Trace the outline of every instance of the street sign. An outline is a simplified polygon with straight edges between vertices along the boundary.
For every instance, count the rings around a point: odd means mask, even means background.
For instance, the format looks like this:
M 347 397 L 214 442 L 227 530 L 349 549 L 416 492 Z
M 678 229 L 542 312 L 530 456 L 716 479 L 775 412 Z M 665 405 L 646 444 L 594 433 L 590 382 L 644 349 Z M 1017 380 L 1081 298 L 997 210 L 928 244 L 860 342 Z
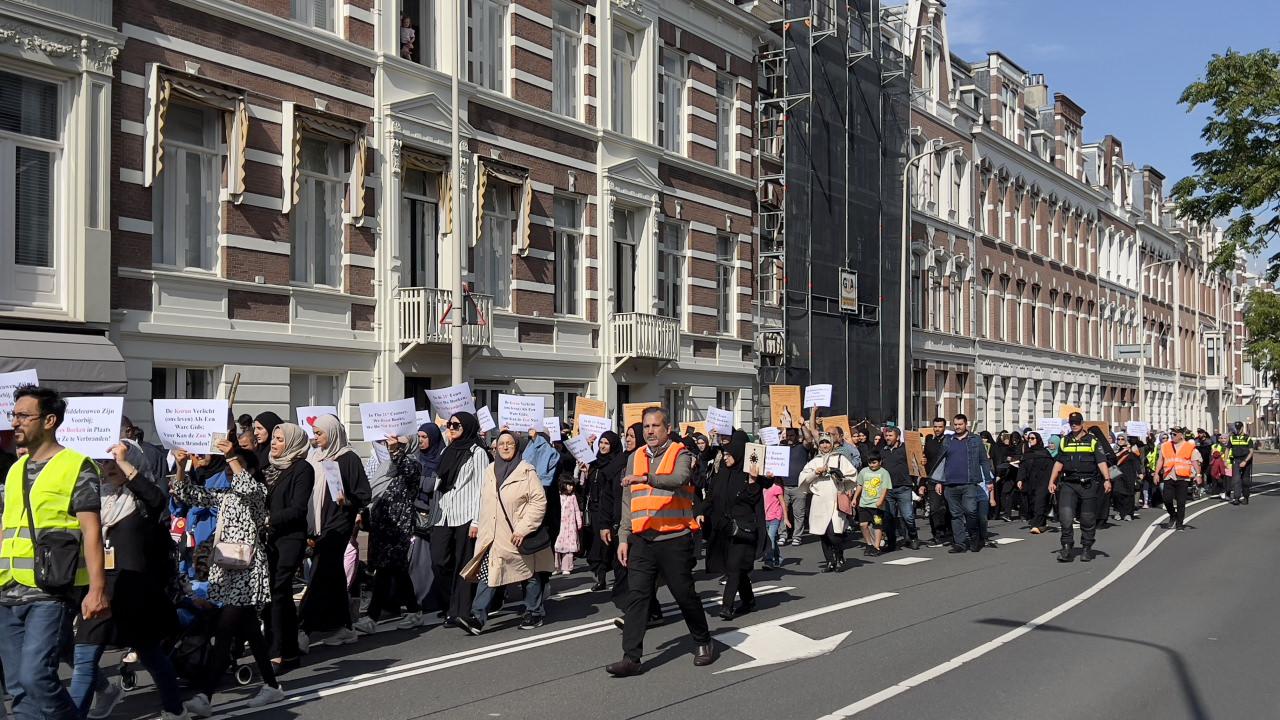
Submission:
M 715 639 L 733 649 L 751 657 L 751 661 L 718 671 L 716 674 L 815 657 L 832 651 L 849 635 L 848 631 L 817 640 L 785 628 L 785 624 L 896 596 L 895 592 L 883 592 L 843 602 L 719 634 Z
M 1144 344 L 1130 344 L 1126 345 L 1115 345 L 1115 358 L 1118 360 L 1145 358 L 1151 358 L 1151 350 L 1149 346 Z

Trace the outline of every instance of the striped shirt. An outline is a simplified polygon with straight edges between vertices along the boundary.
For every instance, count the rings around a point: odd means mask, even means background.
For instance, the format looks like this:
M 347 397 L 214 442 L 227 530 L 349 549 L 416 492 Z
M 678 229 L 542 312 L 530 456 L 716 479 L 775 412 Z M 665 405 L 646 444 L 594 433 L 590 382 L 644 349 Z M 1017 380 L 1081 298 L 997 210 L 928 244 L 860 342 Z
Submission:
M 457 527 L 475 522 L 479 507 L 484 471 L 491 462 L 488 454 L 483 448 L 476 446 L 469 461 L 460 468 L 455 485 L 448 493 L 435 492 L 430 518 L 430 526 L 435 527 Z

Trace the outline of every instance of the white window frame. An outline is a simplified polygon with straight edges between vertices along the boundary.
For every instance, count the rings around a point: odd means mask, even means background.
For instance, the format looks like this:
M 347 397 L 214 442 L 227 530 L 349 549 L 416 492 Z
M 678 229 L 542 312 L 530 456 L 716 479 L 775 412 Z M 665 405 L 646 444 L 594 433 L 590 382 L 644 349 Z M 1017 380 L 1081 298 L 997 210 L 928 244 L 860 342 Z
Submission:
M 419 286 L 434 287 L 439 284 L 439 219 L 438 174 L 420 170 L 406 170 L 401 185 L 401 211 L 400 216 L 401 236 L 401 287 Z M 425 177 L 425 193 L 418 193 L 411 190 L 407 181 L 410 175 L 421 172 Z M 415 210 L 420 210 L 424 221 L 422 231 L 427 234 L 414 238 L 415 222 Z M 415 267 L 414 247 L 422 248 L 424 252 L 422 268 Z M 423 274 L 422 283 L 414 283 L 414 276 L 420 269 Z M 430 221 L 431 228 L 425 228 L 426 220 Z
M 641 31 L 619 23 L 615 20 L 612 30 L 610 74 L 611 104 L 609 126 L 611 130 L 623 135 L 634 135 L 637 126 L 634 105 L 631 101 L 632 89 L 636 84 L 636 70 L 638 63 L 643 35 Z M 619 39 L 630 39 L 629 47 L 620 47 Z
M 311 28 L 325 32 L 337 34 L 339 26 L 338 20 L 339 10 L 338 3 L 333 0 L 291 0 L 291 18 L 295 21 Z M 327 23 L 321 24 L 316 12 L 317 8 L 327 7 Z
M 583 230 L 583 209 L 585 204 L 580 196 L 569 195 L 555 195 L 554 202 L 556 206 L 553 213 L 555 245 L 555 311 L 557 315 L 577 317 L 584 316 L 584 277 L 581 259 L 584 255 Z M 572 204 L 573 225 L 564 225 L 559 210 L 562 203 Z
M 640 231 L 636 224 L 641 216 L 641 211 L 631 207 L 615 205 L 612 210 L 611 223 L 613 274 L 613 313 L 627 313 L 636 312 L 637 276 L 639 261 Z M 619 245 L 628 247 L 629 261 L 626 265 L 621 264 L 623 258 Z M 623 288 L 629 288 L 627 292 L 623 293 Z
M 217 240 L 220 222 L 220 191 L 222 163 L 227 150 L 221 136 L 220 112 L 201 106 L 171 103 L 168 112 L 177 108 L 201 114 L 203 144 L 198 146 L 175 139 L 171 131 L 163 138 L 165 163 L 153 185 L 153 265 L 184 270 L 215 271 L 219 264 Z M 201 159 L 204 187 L 199 202 L 204 204 L 199 252 L 208 257 L 193 262 L 190 256 L 193 246 L 183 200 L 192 198 L 188 185 L 187 164 L 193 155 Z
M 470 22 L 471 36 L 474 40 L 470 49 L 470 80 L 475 84 L 493 91 L 505 93 L 507 89 L 507 50 L 508 4 L 502 0 L 472 0 Z
M 667 151 L 684 154 L 687 131 L 685 124 L 686 91 L 688 84 L 688 60 L 686 55 L 673 48 L 664 46 L 659 49 L 656 88 L 657 144 Z M 674 69 L 667 68 L 669 59 Z
M 566 0 L 555 0 L 553 7 L 552 47 L 553 51 L 552 70 L 552 111 L 576 119 L 580 117 L 580 99 L 583 94 L 581 87 L 583 11 L 582 7 Z M 570 25 L 560 22 L 566 15 L 572 19 Z
M 685 274 L 684 269 L 684 250 L 687 245 L 688 227 L 684 222 L 665 220 L 660 223 L 657 253 L 657 281 L 660 292 L 655 294 L 655 301 L 659 315 L 677 320 L 682 328 L 685 308 L 683 300 Z M 669 305 L 674 302 L 674 311 Z
M 490 180 L 485 191 L 483 214 L 483 228 L 479 242 L 474 249 L 474 265 L 473 270 L 479 292 L 492 295 L 494 308 L 509 309 L 512 303 L 512 280 L 513 276 L 512 253 L 515 236 L 519 227 L 519 201 L 515 196 L 520 190 L 520 186 L 496 180 Z
M 344 244 L 343 203 L 347 179 L 343 171 L 346 145 L 338 141 L 319 137 L 305 136 L 301 143 L 315 142 L 324 143 L 327 147 L 328 170 L 324 173 L 307 169 L 300 160 L 297 170 L 299 187 L 298 200 L 290 212 L 293 255 L 291 262 L 291 280 L 293 284 L 340 288 L 343 282 L 341 259 Z M 311 206 L 322 197 L 326 203 L 326 228 L 315 228 L 315 216 Z M 325 272 L 333 276 L 319 279 L 316 273 L 318 256 L 322 253 L 326 256 Z
M 437 48 L 437 36 L 436 31 L 438 24 L 436 0 L 401 0 L 401 11 L 397 18 L 396 33 L 396 54 L 399 55 L 400 40 L 399 42 L 400 18 L 411 14 L 406 12 L 406 8 L 412 7 L 417 10 L 417 24 L 415 37 L 415 47 L 417 51 L 418 60 L 407 59 L 429 68 L 438 68 Z
M 737 236 L 730 233 L 718 233 L 716 249 L 716 276 L 718 315 L 718 332 L 723 335 L 735 335 L 737 312 L 736 303 L 737 293 L 737 272 L 736 263 L 739 253 Z M 728 254 L 721 253 L 722 243 L 727 244 Z
M 211 399 L 217 390 L 218 380 L 214 368 L 181 367 L 154 365 L 152 369 L 151 399 Z M 158 393 L 155 385 L 156 375 L 160 372 L 164 373 L 163 386 Z M 200 382 L 205 383 L 205 393 L 192 392 L 192 386 Z
M 341 410 L 342 404 L 342 375 L 337 373 L 310 372 L 290 371 L 290 404 L 294 407 L 333 405 Z
M 736 77 L 722 73 L 717 76 L 717 163 L 720 168 L 731 171 L 735 169 L 737 128 L 736 117 L 736 91 L 738 83 Z

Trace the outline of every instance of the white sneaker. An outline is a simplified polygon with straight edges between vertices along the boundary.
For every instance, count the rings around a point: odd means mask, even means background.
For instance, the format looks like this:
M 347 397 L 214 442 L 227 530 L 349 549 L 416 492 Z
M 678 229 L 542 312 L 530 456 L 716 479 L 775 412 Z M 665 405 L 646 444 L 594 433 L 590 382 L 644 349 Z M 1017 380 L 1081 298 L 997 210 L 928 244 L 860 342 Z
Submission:
M 212 716 L 212 710 L 210 698 L 204 694 L 197 694 L 184 703 L 184 710 L 191 716 L 198 718 L 206 718 Z
M 124 690 L 117 682 L 112 681 L 107 683 L 106 687 L 96 693 L 88 717 L 96 720 L 108 717 L 123 698 Z
M 173 714 L 163 710 L 160 717 L 160 720 L 190 720 L 190 716 L 189 713 L 185 711 L 180 714 Z
M 272 687 L 268 685 L 264 685 L 254 697 L 247 702 L 248 707 L 261 707 L 279 702 L 285 699 L 285 695 L 283 691 L 282 687 Z
M 376 633 L 377 625 L 373 619 L 367 616 L 363 616 L 353 623 L 353 629 L 359 633 L 365 634 L 367 635 Z
M 326 639 L 325 643 L 329 645 L 348 645 L 357 642 L 358 638 L 358 634 L 350 628 L 343 627 L 337 630 Z
M 310 640 L 308 635 L 304 631 L 299 631 L 298 636 L 298 647 L 300 654 L 304 655 L 309 653 L 310 645 Z
M 395 626 L 399 629 L 411 629 L 424 626 L 426 624 L 426 620 L 420 611 L 415 613 L 407 613 L 401 621 Z

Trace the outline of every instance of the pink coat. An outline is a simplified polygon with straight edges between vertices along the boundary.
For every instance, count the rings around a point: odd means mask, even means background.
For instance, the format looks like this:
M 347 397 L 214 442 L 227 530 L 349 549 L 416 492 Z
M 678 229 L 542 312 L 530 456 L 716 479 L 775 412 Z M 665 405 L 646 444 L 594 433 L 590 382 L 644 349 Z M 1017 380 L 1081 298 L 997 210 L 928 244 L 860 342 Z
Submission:
M 559 495 L 561 506 L 561 515 L 560 530 L 554 546 L 555 553 L 571 554 L 580 552 L 580 532 L 583 526 L 583 522 L 576 495 L 568 495 L 563 494 Z

